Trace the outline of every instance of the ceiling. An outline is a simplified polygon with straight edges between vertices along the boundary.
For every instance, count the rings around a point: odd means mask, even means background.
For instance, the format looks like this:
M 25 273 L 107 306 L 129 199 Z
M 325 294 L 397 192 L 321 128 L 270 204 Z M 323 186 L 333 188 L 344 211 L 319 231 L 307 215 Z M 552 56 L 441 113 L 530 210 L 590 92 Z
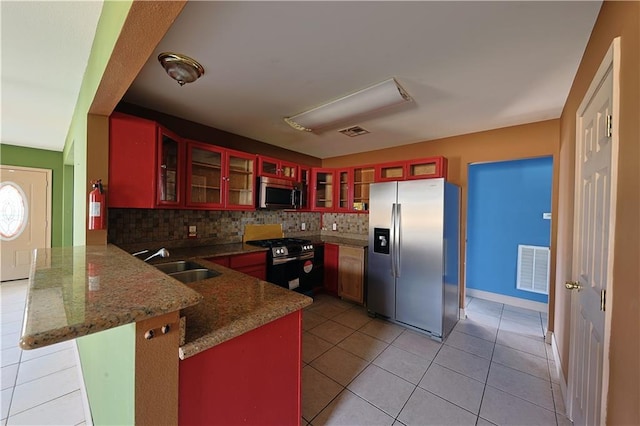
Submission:
M 128 102 L 275 145 L 321 158 L 330 157 L 559 117 L 602 2 L 251 2 L 194 2 L 189 2 L 139 74 L 123 99 Z M 414 101 L 312 133 L 302 132 L 290 128 L 283 119 L 395 76 Z M 181 87 L 166 75 L 156 59 L 162 51 L 173 51 L 192 56 L 205 67 L 205 75 L 196 82 Z M 353 139 L 336 131 L 353 125 L 364 126 L 370 133 Z
M 1 80 L 1 143 L 58 151 L 63 149 L 78 98 L 102 6 L 102 1 L 63 2 L 33 1 L 4 1 L 0 3 L 1 23 L 1 57 L 2 61 Z
M 190 1 L 154 52 L 124 97 L 124 101 L 320 158 L 329 157 L 559 117 L 601 4 L 601 1 L 538 2 L 224 2 Z M 102 1 L 61 2 L 1 1 L 2 85 L 1 143 L 62 151 L 69 129 L 102 6 Z M 281 120 L 384 80 L 395 76 L 414 101 L 334 126 L 317 133 L 298 132 Z M 169 50 L 195 57 L 207 71 L 199 81 L 181 87 L 164 73 L 156 58 L 158 53 Z M 354 139 L 340 134 L 336 130 L 357 124 L 372 132 Z

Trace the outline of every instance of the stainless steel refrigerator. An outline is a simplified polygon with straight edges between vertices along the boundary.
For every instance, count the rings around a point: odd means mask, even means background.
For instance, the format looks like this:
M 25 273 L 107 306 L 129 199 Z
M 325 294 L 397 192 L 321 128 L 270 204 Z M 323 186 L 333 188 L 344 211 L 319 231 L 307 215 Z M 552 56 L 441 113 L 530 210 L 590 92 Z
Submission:
M 460 188 L 442 179 L 425 179 L 408 181 L 376 183 L 370 185 L 369 237 L 367 280 L 367 309 L 369 313 L 379 315 L 427 334 L 440 341 L 447 336 L 458 320 L 459 312 L 459 244 Z

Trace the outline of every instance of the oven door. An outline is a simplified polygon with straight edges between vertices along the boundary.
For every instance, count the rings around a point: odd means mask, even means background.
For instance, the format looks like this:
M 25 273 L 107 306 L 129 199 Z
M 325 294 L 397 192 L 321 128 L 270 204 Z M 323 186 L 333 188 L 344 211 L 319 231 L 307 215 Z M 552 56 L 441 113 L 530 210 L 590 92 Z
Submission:
M 297 291 L 302 293 L 306 293 L 312 291 L 313 279 L 313 272 L 315 268 L 314 259 L 314 253 L 305 253 L 301 255 L 283 258 L 274 258 L 267 272 L 267 281 L 288 289 Z

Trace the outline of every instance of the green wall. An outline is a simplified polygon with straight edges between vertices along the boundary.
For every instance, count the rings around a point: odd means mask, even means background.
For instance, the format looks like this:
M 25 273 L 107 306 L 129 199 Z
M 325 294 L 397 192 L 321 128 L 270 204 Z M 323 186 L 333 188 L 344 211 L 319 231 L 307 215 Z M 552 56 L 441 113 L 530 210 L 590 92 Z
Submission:
M 135 421 L 135 336 L 136 324 L 128 324 L 119 327 L 78 338 L 77 345 L 79 350 L 84 380 L 87 392 L 94 425 L 133 425 Z
M 31 148 L 20 147 L 6 144 L 0 144 L 0 164 L 5 165 L 50 169 L 52 170 L 52 206 L 51 243 L 54 247 L 63 245 L 63 207 L 64 176 L 62 154 L 61 152 Z
M 85 245 L 86 237 L 87 171 L 86 167 L 87 145 L 87 116 L 101 80 L 133 1 L 108 1 L 104 2 L 93 43 L 92 48 L 66 141 L 63 154 L 64 164 L 69 165 L 73 164 L 74 169 L 73 178 L 74 185 L 73 200 L 73 245 Z
M 133 1 L 106 1 L 104 3 L 96 31 L 90 55 L 62 156 L 65 170 L 65 181 L 71 185 L 68 192 L 64 192 L 64 212 L 73 212 L 73 220 L 64 220 L 64 227 L 72 229 L 72 235 L 68 235 L 74 245 L 85 245 L 86 239 L 87 167 L 87 129 L 88 113 L 113 50 Z M 135 323 L 77 339 L 85 384 L 94 424 L 101 425 L 133 425 L 135 418 Z

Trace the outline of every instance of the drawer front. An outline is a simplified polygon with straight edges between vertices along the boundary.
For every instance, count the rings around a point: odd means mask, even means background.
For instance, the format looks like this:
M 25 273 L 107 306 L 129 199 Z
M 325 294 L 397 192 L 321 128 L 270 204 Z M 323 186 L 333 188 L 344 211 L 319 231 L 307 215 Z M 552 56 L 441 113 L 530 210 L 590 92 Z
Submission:
M 266 252 L 257 252 L 255 253 L 250 253 L 230 256 L 230 268 L 235 269 L 241 268 L 247 266 L 252 266 L 259 265 L 266 266 Z
M 229 256 L 217 256 L 219 257 L 215 257 L 205 258 L 205 260 L 221 265 L 225 267 L 229 267 L 230 265 L 230 260 Z

